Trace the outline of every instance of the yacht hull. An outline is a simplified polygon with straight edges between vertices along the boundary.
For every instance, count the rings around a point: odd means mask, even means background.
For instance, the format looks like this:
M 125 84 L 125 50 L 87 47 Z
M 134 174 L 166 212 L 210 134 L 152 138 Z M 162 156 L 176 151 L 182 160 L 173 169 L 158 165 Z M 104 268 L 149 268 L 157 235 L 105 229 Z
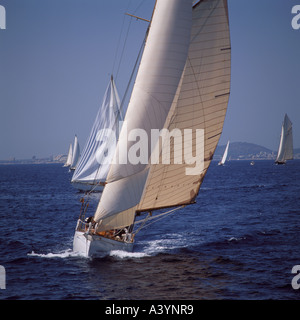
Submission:
M 109 255 L 110 252 L 114 250 L 120 250 L 129 252 L 133 252 L 133 243 L 129 243 L 115 240 L 107 238 L 102 236 L 87 234 L 81 231 L 75 231 L 73 243 L 73 251 L 78 253 L 86 257 L 100 258 Z

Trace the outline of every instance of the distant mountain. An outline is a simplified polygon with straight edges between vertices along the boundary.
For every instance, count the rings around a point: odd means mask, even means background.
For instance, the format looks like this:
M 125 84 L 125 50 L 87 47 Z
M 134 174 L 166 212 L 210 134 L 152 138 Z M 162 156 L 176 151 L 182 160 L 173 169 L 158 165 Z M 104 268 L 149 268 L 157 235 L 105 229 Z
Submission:
M 294 159 L 300 159 L 300 148 L 296 148 L 298 149 L 294 149 Z
M 230 144 L 228 154 L 228 160 L 255 160 L 253 159 L 260 160 L 275 160 L 277 155 L 277 151 L 273 151 L 269 149 L 259 145 L 245 142 L 234 142 Z M 222 157 L 225 150 L 226 144 L 221 146 L 217 146 L 217 148 L 213 159 L 219 161 Z M 298 149 L 294 149 L 294 159 L 300 159 L 300 148 L 296 148 Z
M 245 142 L 232 142 L 234 143 L 230 143 L 228 154 L 228 160 L 235 160 L 240 159 L 238 160 L 249 159 L 268 159 L 272 160 L 276 158 L 276 156 L 277 152 L 275 152 L 269 149 L 259 145 Z M 224 152 L 226 146 L 224 145 L 222 146 L 218 146 L 215 153 L 214 158 L 214 160 L 220 160 Z

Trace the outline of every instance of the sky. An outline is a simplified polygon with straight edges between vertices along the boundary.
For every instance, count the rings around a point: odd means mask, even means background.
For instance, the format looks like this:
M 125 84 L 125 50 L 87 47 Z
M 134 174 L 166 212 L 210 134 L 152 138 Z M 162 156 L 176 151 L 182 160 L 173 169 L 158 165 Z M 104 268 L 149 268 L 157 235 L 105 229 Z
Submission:
M 123 14 L 127 12 L 150 20 L 155 0 L 0 0 L 0 5 L 4 6 L 6 11 L 6 29 L 0 30 L 0 159 L 5 160 L 13 157 L 17 159 L 40 158 L 67 153 L 69 145 L 77 134 L 82 149 L 89 134 L 112 72 L 121 98 L 124 93 L 147 27 L 147 22 L 131 18 Z M 286 112 L 293 123 L 294 147 L 300 148 L 300 30 L 293 30 L 291 22 L 293 18 L 292 7 L 300 3 L 296 0 L 228 0 L 231 38 L 232 60 L 231 93 L 223 131 L 219 144 L 224 145 L 229 140 L 233 142 L 248 142 L 258 144 L 273 150 L 278 148 L 282 121 Z

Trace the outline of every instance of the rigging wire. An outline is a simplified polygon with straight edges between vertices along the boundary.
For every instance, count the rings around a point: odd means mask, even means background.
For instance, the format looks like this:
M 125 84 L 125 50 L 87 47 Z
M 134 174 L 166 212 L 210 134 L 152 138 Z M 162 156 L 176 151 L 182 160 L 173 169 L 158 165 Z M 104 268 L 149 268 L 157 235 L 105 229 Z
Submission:
M 174 209 L 168 211 L 155 216 L 150 218 L 150 217 L 149 213 L 148 215 L 145 219 L 135 222 L 135 225 L 139 223 L 143 223 L 141 227 L 134 232 L 133 233 L 134 236 L 142 229 L 146 227 L 148 227 L 154 223 L 155 223 L 172 214 L 176 211 L 185 207 L 185 205 L 182 205 L 182 206 L 174 208 Z M 153 219 L 158 219 L 154 221 L 146 225 L 145 225 L 147 221 L 151 220 L 155 220 Z
M 124 27 L 126 16 L 124 15 L 122 24 L 120 34 L 118 39 L 117 46 L 114 59 L 112 70 L 112 73 L 110 74 L 114 74 L 114 70 L 117 59 L 117 54 L 118 56 L 119 49 L 121 42 L 122 35 Z M 131 0 L 129 0 L 128 3 L 126 11 L 129 9 L 131 2 Z

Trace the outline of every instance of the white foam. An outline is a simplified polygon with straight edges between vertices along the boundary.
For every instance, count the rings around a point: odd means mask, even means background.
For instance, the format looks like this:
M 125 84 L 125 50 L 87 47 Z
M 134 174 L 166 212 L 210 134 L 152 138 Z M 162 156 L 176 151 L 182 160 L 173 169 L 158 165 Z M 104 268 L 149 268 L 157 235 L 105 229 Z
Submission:
M 35 253 L 33 250 L 32 252 L 27 254 L 29 256 L 36 257 L 47 258 L 51 259 L 52 258 L 63 258 L 61 259 L 72 257 L 81 257 L 80 253 L 72 251 L 71 249 L 69 249 L 56 253 L 41 254 Z
M 150 256 L 143 252 L 128 252 L 120 250 L 114 250 L 110 252 L 110 256 L 111 256 L 123 259 L 128 258 L 141 258 Z

